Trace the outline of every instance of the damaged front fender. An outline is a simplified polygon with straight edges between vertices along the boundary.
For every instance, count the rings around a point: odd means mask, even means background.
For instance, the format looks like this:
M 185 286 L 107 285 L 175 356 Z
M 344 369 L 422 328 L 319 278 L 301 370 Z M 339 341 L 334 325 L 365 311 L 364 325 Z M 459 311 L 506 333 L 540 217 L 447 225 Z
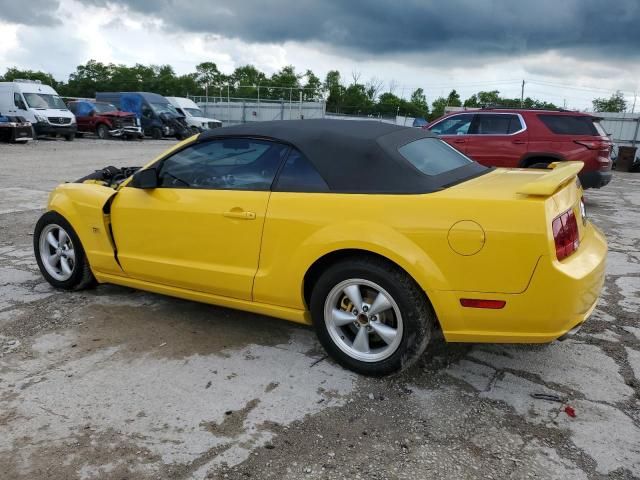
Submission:
M 95 183 L 68 183 L 58 186 L 50 195 L 48 205 L 48 211 L 55 211 L 64 217 L 71 224 L 81 241 L 92 271 L 123 275 L 123 271 L 117 261 L 116 248 L 111 232 L 110 217 L 110 203 L 117 192 L 114 188 Z

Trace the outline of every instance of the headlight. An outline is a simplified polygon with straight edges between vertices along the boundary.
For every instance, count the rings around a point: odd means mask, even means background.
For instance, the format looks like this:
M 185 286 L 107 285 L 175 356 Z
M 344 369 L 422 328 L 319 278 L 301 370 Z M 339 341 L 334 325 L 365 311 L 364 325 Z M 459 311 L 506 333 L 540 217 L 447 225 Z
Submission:
M 35 113 L 35 117 L 37 121 L 37 122 L 41 122 L 45 123 L 47 122 L 46 118 L 40 115 L 36 114 Z
M 71 124 L 76 124 L 76 118 L 74 117 L 72 117 L 71 122 Z

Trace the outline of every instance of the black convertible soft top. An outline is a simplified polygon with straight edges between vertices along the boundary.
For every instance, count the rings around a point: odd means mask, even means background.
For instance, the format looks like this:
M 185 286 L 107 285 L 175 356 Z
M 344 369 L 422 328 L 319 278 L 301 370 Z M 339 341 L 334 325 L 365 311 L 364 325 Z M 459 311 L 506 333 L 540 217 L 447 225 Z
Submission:
M 398 147 L 422 138 L 435 137 L 430 131 L 417 128 L 405 127 L 374 121 L 355 121 L 320 119 L 257 122 L 208 130 L 199 135 L 198 142 L 222 138 L 243 137 L 264 138 L 292 145 L 306 156 L 326 181 L 331 191 L 342 193 L 425 193 L 435 191 L 483 173 L 486 168 L 474 162 L 439 175 L 432 176 L 422 173 L 398 153 Z

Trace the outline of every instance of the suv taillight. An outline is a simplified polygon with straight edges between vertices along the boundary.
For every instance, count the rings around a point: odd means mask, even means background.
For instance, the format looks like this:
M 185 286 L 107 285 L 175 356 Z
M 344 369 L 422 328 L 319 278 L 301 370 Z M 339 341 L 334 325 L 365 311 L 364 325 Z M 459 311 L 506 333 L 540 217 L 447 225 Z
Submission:
M 574 143 L 578 144 L 590 150 L 597 150 L 610 151 L 611 145 L 607 142 L 597 140 L 593 141 L 581 140 L 574 140 Z
M 555 243 L 557 260 L 563 260 L 577 250 L 579 245 L 579 236 L 577 222 L 575 215 L 571 208 L 554 219 L 552 223 L 552 229 Z

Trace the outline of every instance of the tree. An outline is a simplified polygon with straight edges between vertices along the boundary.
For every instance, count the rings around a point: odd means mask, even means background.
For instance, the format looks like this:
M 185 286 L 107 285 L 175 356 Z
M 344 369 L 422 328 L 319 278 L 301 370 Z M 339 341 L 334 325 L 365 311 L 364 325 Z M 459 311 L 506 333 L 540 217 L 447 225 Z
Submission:
M 418 88 L 412 93 L 409 104 L 409 110 L 411 111 L 406 113 L 410 115 L 409 116 L 425 118 L 427 117 L 429 110 L 428 104 L 424 92 L 423 88 Z
M 593 107 L 595 112 L 625 112 L 627 108 L 627 103 L 622 92 L 618 90 L 608 98 L 597 98 L 592 101 Z
M 323 86 L 320 78 L 315 75 L 312 71 L 308 69 L 305 73 L 306 83 L 305 81 L 304 87 L 303 96 L 305 100 L 309 100 L 318 99 L 322 97 L 323 93 Z
M 202 91 L 208 93 L 209 88 L 213 92 L 219 90 L 225 79 L 221 72 L 218 69 L 217 65 L 213 62 L 202 62 L 196 66 L 195 80 L 197 84 Z
M 372 112 L 373 103 L 368 97 L 365 86 L 363 84 L 355 83 L 347 87 L 343 95 L 342 111 L 345 113 L 363 115 L 367 115 Z
M 271 86 L 270 97 L 276 99 L 287 99 L 291 96 L 292 100 L 297 100 L 299 93 L 301 90 L 300 76 L 296 74 L 294 66 L 288 65 L 272 75 L 270 81 Z
M 326 75 L 324 83 L 324 89 L 328 94 L 326 106 L 328 112 L 340 112 L 340 107 L 342 103 L 342 98 L 343 88 L 341 82 L 341 76 L 339 71 L 335 70 L 331 70 Z
M 9 82 L 17 79 L 36 80 L 40 80 L 44 84 L 49 85 L 56 89 L 61 85 L 61 82 L 56 81 L 51 74 L 41 71 L 25 70 L 21 70 L 15 67 L 7 69 L 4 76 L 0 77 L 0 81 L 5 81 Z
M 258 94 L 258 86 L 262 87 L 266 87 L 269 82 L 265 74 L 252 65 L 245 65 L 240 67 L 237 67 L 228 79 L 229 82 L 234 86 L 233 95 L 243 98 L 257 98 Z M 265 89 L 261 91 L 261 96 L 268 97 L 268 93 Z

